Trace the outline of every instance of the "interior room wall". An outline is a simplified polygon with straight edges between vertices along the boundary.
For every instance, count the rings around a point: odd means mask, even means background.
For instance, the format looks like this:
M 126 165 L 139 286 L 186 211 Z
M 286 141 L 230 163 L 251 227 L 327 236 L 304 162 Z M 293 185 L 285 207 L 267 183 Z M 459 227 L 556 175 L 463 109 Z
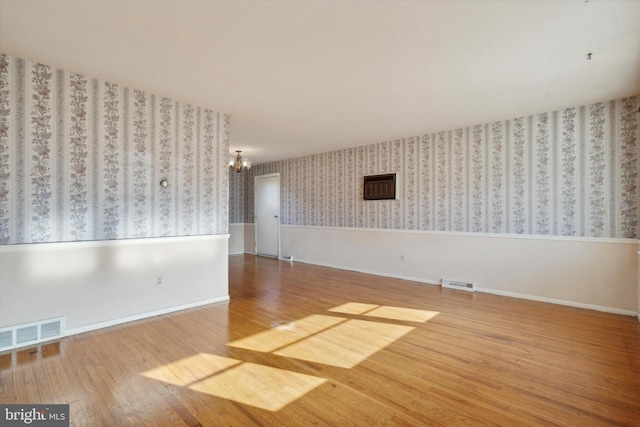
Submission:
M 0 272 L 0 327 L 40 319 L 44 315 L 69 316 L 68 327 L 78 328 L 189 304 L 228 298 L 227 280 L 228 196 L 228 117 L 221 113 L 0 53 L 0 234 L 2 265 Z M 193 270 L 184 281 L 177 277 L 184 268 L 182 253 L 192 252 L 191 248 L 202 247 L 201 254 L 188 263 Z M 161 289 L 155 289 L 157 276 L 174 277 Z M 59 262 L 55 275 L 46 275 L 52 260 Z M 120 253 L 127 253 L 140 263 L 134 268 Z M 135 245 L 113 245 L 126 239 L 138 239 Z M 77 295 L 82 295 L 83 310 L 77 310 Z M 46 306 L 55 299 L 55 308 L 32 309 Z M 210 236 L 208 245 L 203 243 L 198 236 Z M 220 236 L 224 239 L 224 250 L 218 249 Z M 86 265 L 74 265 L 84 259 Z
M 250 196 L 247 191 L 249 181 L 254 179 L 250 171 L 244 170 L 238 172 L 229 167 L 229 232 L 230 236 L 229 243 L 229 254 L 254 253 L 255 247 L 255 240 L 253 222 L 253 218 L 248 218 L 247 203 Z
M 203 108 L 5 55 L 0 55 L 0 78 L 2 82 L 2 164 L 3 174 L 0 207 L 3 220 L 0 224 L 0 240 L 6 244 L 115 239 L 227 233 L 228 221 L 227 116 Z M 167 188 L 160 185 L 160 180 L 167 180 Z
M 243 170 L 237 173 L 233 168 L 229 167 L 229 220 L 230 224 L 240 224 L 254 221 L 247 221 L 245 207 L 249 196 L 246 190 L 248 187 L 248 181 L 252 179 L 251 171 Z
M 229 225 L 229 243 L 228 243 L 230 255 L 239 254 L 245 253 L 245 224 L 233 224 L 233 223 Z
M 65 317 L 67 335 L 204 304 L 228 300 L 228 239 L 226 234 L 213 235 L 111 240 L 84 242 L 49 243 L 0 246 L 0 318 L 3 327 L 17 325 L 59 317 Z
M 640 96 L 632 97 L 465 128 L 412 137 L 254 166 L 251 171 L 254 176 L 279 172 L 282 178 L 281 211 L 283 225 L 320 226 L 567 236 L 628 238 L 638 238 L 638 178 L 638 114 Z M 400 183 L 397 201 L 364 201 L 362 197 L 363 175 L 396 172 Z M 246 217 L 253 217 L 253 198 L 246 205 Z M 253 194 L 253 181 L 249 180 L 246 194 Z
M 637 313 L 637 241 L 633 239 L 600 239 L 577 237 L 527 236 L 490 233 L 469 233 L 301 226 L 286 226 L 281 227 L 281 242 L 283 254 L 293 256 L 294 261 L 298 261 L 417 281 L 429 284 L 439 284 L 443 278 L 473 283 L 479 291 L 629 315 Z
M 251 176 L 280 172 L 281 179 L 282 254 L 308 262 L 327 263 L 336 267 L 369 270 L 368 256 L 355 250 L 365 241 L 381 249 L 376 242 L 379 230 L 439 232 L 440 256 L 460 262 L 460 269 L 449 269 L 447 274 L 471 280 L 481 275 L 484 289 L 555 300 L 634 311 L 638 306 L 622 299 L 637 300 L 637 260 L 629 261 L 628 250 L 637 246 L 639 185 L 638 181 L 640 96 L 625 98 L 464 128 L 253 166 Z M 500 245 L 501 253 L 484 266 L 488 271 L 472 274 L 462 267 L 460 255 L 471 242 L 459 239 L 459 233 L 513 235 L 536 240 L 538 236 L 554 236 L 551 246 L 561 247 L 560 241 L 564 239 L 589 248 L 600 239 L 607 239 L 606 250 L 623 254 L 625 261 L 619 265 L 607 257 L 576 258 L 576 254 L 554 265 L 563 272 L 559 275 L 544 275 L 547 282 L 522 288 L 498 275 L 515 265 L 522 266 L 522 260 L 539 256 L 539 251 L 512 248 L 522 240 L 512 240 Z M 398 199 L 389 201 L 364 201 L 362 197 L 362 178 L 365 174 L 396 172 L 400 183 Z M 590 298 L 578 298 L 575 293 L 560 293 L 550 290 L 576 286 L 590 268 L 598 271 L 593 275 L 607 281 L 592 285 L 621 295 L 615 302 L 601 299 L 602 291 L 593 291 L 587 283 L 581 291 Z M 371 233 L 348 233 L 356 240 L 340 240 L 343 249 L 353 251 L 350 258 L 328 260 L 320 254 L 335 251 L 334 232 L 317 237 L 311 229 L 327 227 L 337 230 L 357 229 Z M 244 219 L 248 223 L 253 216 L 253 179 L 245 181 Z M 415 273 L 414 278 L 435 282 L 442 279 L 436 269 Z M 425 236 L 410 245 L 415 253 L 430 252 L 428 240 Z M 397 266 L 390 266 L 379 274 L 397 275 Z M 622 245 L 619 253 L 610 247 L 617 244 Z M 621 264 L 627 270 L 619 277 Z

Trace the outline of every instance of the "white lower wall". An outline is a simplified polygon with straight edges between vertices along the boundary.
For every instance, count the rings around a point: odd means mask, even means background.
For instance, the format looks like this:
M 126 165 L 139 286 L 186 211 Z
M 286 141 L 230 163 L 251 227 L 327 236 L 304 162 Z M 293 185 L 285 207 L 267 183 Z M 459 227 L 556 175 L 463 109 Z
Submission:
M 345 228 L 284 226 L 280 227 L 282 254 L 293 256 L 293 260 L 438 284 L 443 277 L 474 282 L 482 291 L 633 315 L 637 314 L 640 303 L 638 292 L 638 241 L 633 239 L 604 239 L 501 235 L 467 233 L 423 232 Z
M 0 328 L 65 315 L 67 334 L 74 333 L 207 303 L 228 300 L 228 235 L 160 238 L 109 241 L 54 243 L 0 246 Z M 161 285 L 157 283 L 157 276 L 161 276 Z
M 244 229 L 245 249 L 244 253 L 255 254 L 256 243 L 255 240 L 255 228 L 253 223 L 246 223 Z
M 238 223 L 234 224 L 229 224 L 229 231 L 230 235 L 229 240 L 229 254 L 240 254 L 245 252 L 245 224 Z
M 240 254 L 244 253 L 255 254 L 255 231 L 254 224 L 250 223 L 238 223 L 234 224 L 230 224 L 229 254 Z

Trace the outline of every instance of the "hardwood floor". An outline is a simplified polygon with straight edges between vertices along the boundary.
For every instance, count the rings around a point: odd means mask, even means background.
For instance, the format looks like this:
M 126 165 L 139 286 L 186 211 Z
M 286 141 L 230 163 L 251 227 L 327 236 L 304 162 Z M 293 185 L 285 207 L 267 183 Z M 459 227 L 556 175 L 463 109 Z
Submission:
M 569 426 L 640 425 L 640 325 L 635 318 L 478 293 L 474 294 L 422 284 L 246 255 L 230 257 L 230 303 L 211 305 L 69 337 L 55 343 L 0 355 L 1 403 L 70 403 L 71 426 L 110 426 L 207 426 L 406 425 L 479 426 L 558 425 Z

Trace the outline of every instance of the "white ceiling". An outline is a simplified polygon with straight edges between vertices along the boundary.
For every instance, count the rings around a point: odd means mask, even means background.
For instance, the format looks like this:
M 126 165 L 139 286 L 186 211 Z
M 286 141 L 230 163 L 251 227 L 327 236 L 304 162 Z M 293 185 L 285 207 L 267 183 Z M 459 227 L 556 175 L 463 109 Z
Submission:
M 640 93 L 640 1 L 188 1 L 60 1 L 0 0 L 0 51 L 13 55 L 231 114 L 230 151 L 240 149 L 256 163 L 311 154 L 516 117 Z M 592 61 L 585 59 L 588 52 L 593 52 Z

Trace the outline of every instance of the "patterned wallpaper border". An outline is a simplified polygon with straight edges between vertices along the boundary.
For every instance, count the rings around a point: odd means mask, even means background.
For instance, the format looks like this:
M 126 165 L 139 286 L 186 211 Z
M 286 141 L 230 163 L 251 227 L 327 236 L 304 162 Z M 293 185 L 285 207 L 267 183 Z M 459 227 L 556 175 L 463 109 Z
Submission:
M 232 178 L 232 197 L 231 222 L 253 223 L 253 176 L 279 172 L 281 176 L 281 216 L 283 224 L 321 226 L 515 234 L 626 238 L 638 238 L 639 198 L 639 121 L 640 95 L 627 98 L 470 127 L 401 139 L 255 166 L 246 176 Z M 366 174 L 398 171 L 401 184 L 399 199 L 392 201 L 362 201 L 362 177 Z
M 0 244 L 7 244 L 216 234 L 228 232 L 228 116 L 205 109 L 7 55 L 0 53 Z M 169 185 L 166 189 L 159 186 L 160 179 L 168 179 Z

